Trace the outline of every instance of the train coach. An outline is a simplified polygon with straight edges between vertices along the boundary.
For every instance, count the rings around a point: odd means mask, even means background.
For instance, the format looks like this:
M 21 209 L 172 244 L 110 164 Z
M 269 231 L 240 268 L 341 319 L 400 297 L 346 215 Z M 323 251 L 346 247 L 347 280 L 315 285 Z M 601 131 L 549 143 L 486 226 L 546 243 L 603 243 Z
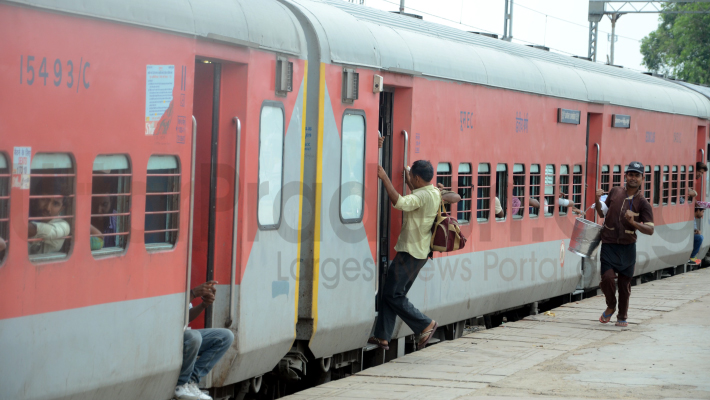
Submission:
M 704 89 L 493 39 L 416 19 L 333 0 L 261 0 L 156 2 L 0 0 L 0 37 L 6 45 L 0 60 L 0 192 L 0 237 L 8 242 L 0 260 L 0 399 L 168 399 L 180 369 L 189 288 L 211 279 L 219 281 L 217 301 L 190 328 L 225 327 L 234 331 L 236 342 L 203 383 L 215 398 L 273 397 L 404 354 L 411 331 L 398 320 L 391 351 L 383 354 L 364 346 L 376 319 L 376 296 L 401 227 L 401 213 L 391 208 L 375 174 L 380 163 L 404 192 L 403 168 L 417 159 L 429 159 L 435 167 L 437 182 L 461 195 L 463 201 L 451 207 L 469 241 L 465 250 L 435 256 L 422 271 L 409 294 L 411 302 L 440 323 L 439 341 L 461 336 L 464 321 L 558 297 L 593 292 L 599 284 L 599 262 L 566 252 L 574 221 L 570 208 L 556 205 L 562 192 L 582 211 L 592 203 L 594 189 L 623 185 L 623 169 L 633 158 L 646 166 L 644 194 L 654 206 L 656 235 L 639 239 L 638 275 L 684 264 L 691 252 L 693 217 L 688 190 L 708 196 L 707 176 L 696 180 L 696 161 L 705 161 L 708 145 L 710 102 Z M 33 224 L 52 221 L 67 230 L 58 240 L 31 239 Z M 39 205 L 54 202 L 56 211 L 42 212 Z M 385 136 L 383 149 L 376 148 L 379 135 Z M 706 237 L 700 255 L 710 247 Z

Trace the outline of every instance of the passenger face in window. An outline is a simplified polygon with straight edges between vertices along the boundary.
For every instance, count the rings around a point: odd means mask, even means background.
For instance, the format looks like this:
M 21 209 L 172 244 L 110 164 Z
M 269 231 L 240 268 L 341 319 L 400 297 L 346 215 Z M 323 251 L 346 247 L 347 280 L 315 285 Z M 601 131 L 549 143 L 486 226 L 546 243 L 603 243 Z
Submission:
M 61 213 L 64 207 L 64 202 L 63 198 L 40 198 L 42 199 L 37 199 L 36 216 L 46 217 L 57 216 L 61 215 Z
M 111 200 L 109 196 L 104 196 L 100 197 L 96 197 L 93 199 L 94 205 L 93 209 L 95 214 L 106 214 L 111 213 Z

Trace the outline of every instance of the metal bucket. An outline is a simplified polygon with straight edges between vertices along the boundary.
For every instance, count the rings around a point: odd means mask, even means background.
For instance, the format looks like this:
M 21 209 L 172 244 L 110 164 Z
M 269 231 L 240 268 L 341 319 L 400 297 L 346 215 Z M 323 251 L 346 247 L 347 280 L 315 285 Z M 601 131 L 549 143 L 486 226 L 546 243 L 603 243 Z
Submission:
M 601 241 L 601 234 L 602 226 L 590 221 L 577 217 L 570 242 L 569 251 L 570 251 L 582 257 L 590 257 Z

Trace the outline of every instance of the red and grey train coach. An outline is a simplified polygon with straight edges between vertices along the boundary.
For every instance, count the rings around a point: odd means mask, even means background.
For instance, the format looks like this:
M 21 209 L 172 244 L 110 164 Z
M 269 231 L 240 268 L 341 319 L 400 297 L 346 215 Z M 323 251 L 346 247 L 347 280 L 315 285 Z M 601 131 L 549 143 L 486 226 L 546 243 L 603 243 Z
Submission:
M 333 371 L 357 371 L 367 357 L 363 349 L 376 317 L 376 294 L 401 226 L 401 214 L 391 208 L 375 176 L 379 162 L 403 191 L 402 168 L 417 159 L 429 159 L 437 170 L 437 182 L 461 194 L 462 202 L 451 206 L 470 242 L 463 251 L 435 256 L 422 271 L 409 295 L 414 304 L 441 324 L 441 340 L 460 335 L 465 320 L 597 287 L 599 262 L 566 252 L 574 220 L 571 210 L 556 203 L 562 192 L 582 211 L 591 204 L 594 189 L 623 185 L 623 168 L 633 159 L 646 165 L 644 194 L 654 206 L 656 235 L 639 239 L 638 275 L 684 263 L 692 246 L 692 210 L 686 196 L 692 187 L 704 197 L 709 186 L 695 179 L 695 162 L 706 158 L 710 101 L 694 87 L 487 38 L 405 16 L 386 13 L 338 1 L 280 0 L 195 2 L 56 2 L 0 1 L 0 35 L 6 45 L 0 60 L 3 95 L 0 99 L 0 237 L 7 242 L 0 260 L 0 393 L 4 399 L 168 398 L 179 373 L 188 288 L 211 279 L 219 281 L 217 301 L 191 328 L 226 327 L 235 332 L 235 343 L 204 383 L 219 398 L 283 394 L 294 381 L 327 379 Z M 403 354 L 409 329 L 398 324 L 390 358 Z M 379 134 L 387 138 L 381 151 L 376 145 Z
M 226 327 L 235 331 L 235 345 L 207 379 L 207 387 L 223 387 L 268 373 L 289 352 L 295 335 L 297 280 L 278 280 L 278 260 L 298 260 L 303 154 L 306 44 L 300 24 L 287 7 L 275 1 L 207 2 L 82 2 L 0 1 L 0 35 L 3 45 L 0 108 L 0 194 L 0 235 L 7 243 L 0 268 L 0 372 L 0 398 L 33 399 L 169 399 L 181 365 L 188 288 L 210 279 L 218 281 L 218 299 L 204 320 L 194 321 L 191 327 Z M 45 228 L 52 233 L 36 235 L 33 227 Z M 54 201 L 57 207 L 46 212 L 45 202 Z

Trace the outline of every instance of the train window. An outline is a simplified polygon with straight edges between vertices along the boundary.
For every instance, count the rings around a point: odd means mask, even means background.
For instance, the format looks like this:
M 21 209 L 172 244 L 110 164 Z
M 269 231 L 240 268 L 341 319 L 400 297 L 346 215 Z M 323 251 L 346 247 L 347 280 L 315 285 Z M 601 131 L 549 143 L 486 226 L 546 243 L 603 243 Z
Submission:
M 622 179 L 621 178 L 621 166 L 619 165 L 614 165 L 613 170 L 613 178 L 612 187 L 621 186 Z
M 651 198 L 651 187 L 652 181 L 651 170 L 651 166 L 646 164 L 645 168 L 644 181 L 644 197 L 648 200 L 652 199 Z
M 513 171 L 513 185 L 512 192 L 513 196 L 512 201 L 512 219 L 522 219 L 524 215 L 525 205 L 525 168 L 524 164 L 514 164 Z
M 561 195 L 564 194 L 564 199 L 573 200 L 569 196 L 570 192 L 569 173 L 569 165 L 560 165 L 560 173 L 559 182 L 560 186 L 559 190 Z M 560 205 L 558 210 L 559 215 L 566 215 L 568 207 Z
M 610 188 L 610 176 L 609 165 L 602 165 L 601 172 L 601 184 L 600 188 L 602 189 L 605 194 L 609 192 Z
M 457 187 L 458 193 L 461 199 L 457 205 L 457 218 L 460 223 L 469 222 L 471 217 L 472 182 L 472 168 L 470 163 L 460 163 L 458 169 L 458 185 Z
M 450 163 L 443 162 L 437 164 L 437 176 L 436 180 L 437 184 L 441 184 L 445 190 L 451 190 L 452 180 L 452 171 Z M 451 205 L 446 203 L 445 208 L 447 212 L 450 212 Z
M 496 214 L 496 220 L 501 221 L 505 221 L 507 214 L 507 175 L 507 164 L 498 164 L 496 170 L 496 197 L 500 205 L 500 212 Z
M 130 215 L 131 175 L 130 163 L 126 155 L 98 155 L 94 161 L 92 179 L 91 224 L 90 244 L 92 252 L 95 256 L 120 252 L 125 249 L 129 240 Z
M 679 198 L 678 200 L 680 204 L 685 204 L 686 200 L 686 181 L 687 179 L 686 168 L 685 164 L 680 166 L 679 189 Z
M 551 164 L 547 164 L 545 168 L 545 188 L 544 186 L 545 198 L 544 200 L 545 204 L 545 211 L 544 209 L 545 216 L 552 216 L 554 213 L 555 206 L 557 203 L 555 193 L 555 166 Z
M 263 229 L 275 229 L 279 227 L 281 216 L 282 189 L 283 179 L 284 123 L 284 109 L 281 103 L 265 101 L 261 109 L 258 163 L 259 167 L 258 172 L 259 179 L 257 193 L 257 218 L 259 227 Z
M 30 203 L 28 233 L 28 250 L 30 257 L 33 261 L 43 261 L 66 257 L 70 252 L 73 240 L 75 169 L 73 159 L 68 153 L 39 153 L 33 157 L 30 167 Z
M 653 188 L 653 205 L 658 207 L 660 200 L 661 175 L 660 169 L 660 166 L 656 166 L 654 167 Z
M 669 172 L 669 167 L 664 165 L 663 170 L 663 176 L 662 197 L 662 202 L 663 206 L 668 204 L 669 196 L 669 179 L 670 181 Z
M 672 205 L 674 205 L 677 203 L 678 189 L 678 167 L 676 166 L 672 166 L 671 185 L 671 196 L 670 200 Z
M 485 222 L 489 220 L 490 202 L 490 189 L 491 183 L 490 168 L 490 164 L 486 163 L 481 163 L 478 165 L 477 196 L 477 222 Z
M 573 192 L 572 200 L 575 207 L 583 211 L 582 204 L 582 193 L 583 171 L 581 165 L 575 165 L 573 168 L 573 173 L 572 194 Z
M 530 199 L 534 200 L 540 205 L 534 208 L 531 204 L 529 215 L 531 217 L 537 217 L 540 212 L 540 208 L 544 205 L 539 203 L 543 200 L 540 197 L 540 185 L 541 183 L 540 168 L 539 164 L 532 164 L 530 168 Z
M 10 188 L 10 164 L 5 154 L 0 151 L 0 264 L 1 266 L 6 257 L 9 237 L 9 210 Z
M 340 218 L 345 223 L 359 222 L 363 219 L 364 196 L 365 150 L 365 116 L 362 111 L 346 110 L 343 117 L 342 128 L 342 134 L 340 176 Z M 278 222 L 277 217 L 272 217 L 271 223 Z
M 159 250 L 173 248 L 178 238 L 180 203 L 180 171 L 178 157 L 170 155 L 152 155 L 148 161 L 146 183 L 146 198 L 144 239 L 146 247 L 151 250 Z
M 695 175 L 694 170 L 694 166 L 689 164 L 688 169 L 688 182 L 687 186 L 688 190 L 694 190 Z M 695 198 L 696 201 L 701 199 L 700 198 L 700 193 L 698 193 L 698 197 Z

